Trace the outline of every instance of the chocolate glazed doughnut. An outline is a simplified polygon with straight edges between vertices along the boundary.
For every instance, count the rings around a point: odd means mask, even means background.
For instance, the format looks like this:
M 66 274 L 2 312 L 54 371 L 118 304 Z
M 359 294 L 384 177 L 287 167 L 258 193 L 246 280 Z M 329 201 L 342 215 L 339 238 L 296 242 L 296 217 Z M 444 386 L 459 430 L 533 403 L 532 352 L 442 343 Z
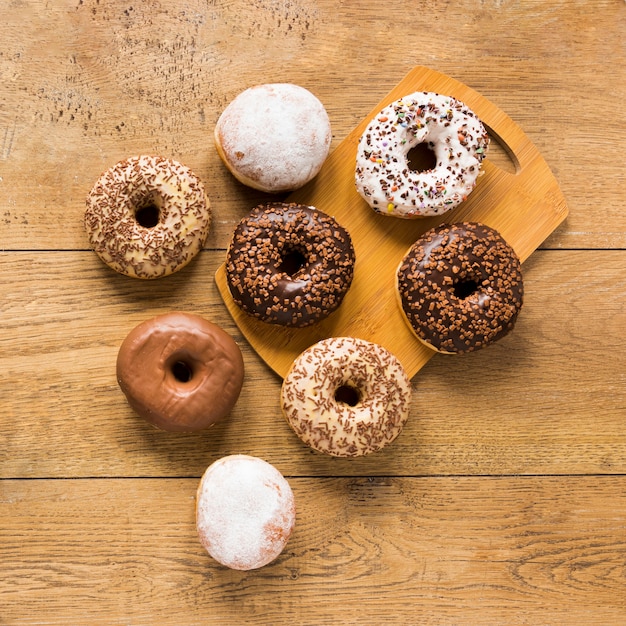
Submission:
M 466 222 L 449 225 L 444 224 L 427 231 L 411 248 L 401 263 L 397 273 L 398 292 L 403 310 L 411 328 L 419 339 L 439 352 L 450 353 L 463 353 L 479 349 L 500 339 L 513 329 L 523 302 L 523 285 L 520 261 L 513 249 L 494 229 L 479 223 Z
M 118 382 L 130 405 L 139 415 L 158 428 L 169 431 L 194 431 L 210 427 L 228 414 L 237 400 L 243 383 L 244 367 L 241 351 L 230 335 L 216 325 L 197 315 L 179 312 L 173 312 L 145 321 L 133 329 L 124 340 L 118 353 L 116 370 Z
M 304 327 L 322 320 L 339 307 L 352 282 L 355 257 L 350 234 L 330 216 L 312 207 L 293 203 L 276 202 L 254 208 L 236 227 L 226 258 L 226 278 L 234 302 L 246 313 L 267 323 L 293 327 Z

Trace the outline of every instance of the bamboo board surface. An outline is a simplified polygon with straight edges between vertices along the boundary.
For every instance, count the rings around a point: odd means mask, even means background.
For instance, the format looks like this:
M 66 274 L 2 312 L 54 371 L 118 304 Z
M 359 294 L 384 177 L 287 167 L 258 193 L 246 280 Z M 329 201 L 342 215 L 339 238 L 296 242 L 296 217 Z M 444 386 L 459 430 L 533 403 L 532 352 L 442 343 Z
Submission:
M 386 347 L 402 362 L 409 376 L 413 377 L 435 353 L 419 341 L 409 328 L 397 303 L 395 288 L 395 271 L 407 250 L 422 233 L 438 223 L 470 220 L 484 223 L 498 230 L 524 261 L 553 231 L 567 215 L 567 205 L 556 180 L 538 150 L 519 127 L 502 111 L 474 90 L 451 77 L 425 67 L 416 67 L 387 94 L 332 153 L 315 180 L 289 196 L 288 200 L 313 206 L 335 217 L 352 235 L 356 258 L 353 283 L 340 308 L 325 320 L 311 327 L 295 329 L 266 324 L 244 314 L 233 301 L 227 286 L 224 264 L 216 271 L 216 282 L 226 305 L 248 342 L 276 373 L 284 377 L 296 357 L 306 348 L 325 337 L 346 335 L 363 338 Z M 430 91 L 452 96 L 466 103 L 486 125 L 492 140 L 500 144 L 513 162 L 514 174 L 493 164 L 487 155 L 475 189 L 459 207 L 441 216 L 416 220 L 404 220 L 380 215 L 371 210 L 355 190 L 354 177 L 357 144 L 368 122 L 386 105 L 416 91 Z

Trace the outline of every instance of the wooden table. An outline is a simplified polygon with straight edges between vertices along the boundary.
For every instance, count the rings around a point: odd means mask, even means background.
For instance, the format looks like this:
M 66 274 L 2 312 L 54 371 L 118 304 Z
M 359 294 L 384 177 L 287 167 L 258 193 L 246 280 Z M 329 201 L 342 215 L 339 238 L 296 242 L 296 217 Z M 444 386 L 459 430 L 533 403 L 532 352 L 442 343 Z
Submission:
M 0 12 L 0 624 L 626 624 L 626 181 L 624 175 L 626 72 L 626 5 L 622 0 L 573 1 L 337 2 L 330 0 L 135 0 L 4 0 Z M 293 435 L 279 413 L 280 379 L 247 344 L 223 303 L 214 280 L 236 221 L 266 197 L 237 183 L 222 166 L 211 139 L 219 113 L 238 92 L 255 83 L 286 81 L 306 86 L 324 102 L 333 126 L 334 148 L 415 65 L 429 66 L 470 86 L 500 107 L 526 132 L 552 169 L 569 206 L 569 216 L 524 264 L 526 301 L 515 332 L 489 349 L 459 357 L 434 356 L 414 378 L 411 416 L 402 436 L 382 452 L 359 460 L 336 460 L 310 451 Z M 169 278 L 146 282 L 115 275 L 89 249 L 82 225 L 85 197 L 98 175 L 118 160 L 137 153 L 159 153 L 185 162 L 207 183 L 215 218 L 206 247 L 191 265 Z M 115 380 L 115 361 L 119 345 L 130 329 L 147 317 L 176 309 L 198 313 L 226 328 L 241 345 L 246 365 L 245 387 L 230 417 L 204 434 L 169 434 L 153 430 L 130 410 Z M 195 492 L 200 476 L 212 461 L 233 452 L 263 457 L 288 478 L 298 502 L 297 526 L 284 552 L 273 564 L 252 572 L 231 571 L 216 564 L 200 547 L 194 525 Z

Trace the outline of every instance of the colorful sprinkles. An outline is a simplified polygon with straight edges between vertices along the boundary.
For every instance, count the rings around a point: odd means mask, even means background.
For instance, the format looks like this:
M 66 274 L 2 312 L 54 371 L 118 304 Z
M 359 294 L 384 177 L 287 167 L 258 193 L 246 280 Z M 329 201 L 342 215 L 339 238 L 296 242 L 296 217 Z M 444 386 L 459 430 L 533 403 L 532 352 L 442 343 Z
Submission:
M 355 181 L 357 191 L 376 212 L 403 218 L 412 218 L 436 215 L 449 211 L 465 200 L 474 187 L 489 143 L 488 133 L 476 115 L 463 103 L 451 97 L 429 92 L 416 92 L 401 99 L 384 108 L 370 123 L 360 139 L 357 155 Z M 437 163 L 433 169 L 418 171 L 411 168 L 408 158 L 410 150 L 420 144 L 426 144 L 434 153 Z

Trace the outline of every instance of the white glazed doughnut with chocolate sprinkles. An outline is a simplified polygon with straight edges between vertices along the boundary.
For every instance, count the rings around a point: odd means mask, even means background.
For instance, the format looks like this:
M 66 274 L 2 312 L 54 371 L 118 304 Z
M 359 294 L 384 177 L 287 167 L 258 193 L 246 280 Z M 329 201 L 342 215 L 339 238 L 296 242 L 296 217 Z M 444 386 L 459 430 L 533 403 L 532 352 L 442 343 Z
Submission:
M 110 267 L 121 274 L 142 279 L 153 279 L 169 275 L 185 266 L 198 254 L 204 244 L 210 228 L 211 218 L 210 204 L 202 182 L 189 168 L 175 161 L 158 156 L 138 156 L 121 161 L 102 174 L 87 197 L 84 225 L 91 245 L 98 256 Z
M 324 319 L 339 307 L 352 282 L 355 257 L 350 235 L 334 218 L 312 207 L 294 203 L 273 202 L 253 209 L 236 227 L 228 251 L 225 265 L 227 283 L 234 302 L 246 313 L 267 323 L 293 327 L 304 327 Z
M 357 190 L 370 206 L 380 214 L 409 219 L 442 214 L 458 206 L 474 188 L 489 142 L 488 133 L 479 119 L 465 104 L 454 98 L 430 92 L 417 92 L 406 96 L 382 109 L 371 121 L 362 135 L 358 145 L 355 180 Z M 436 164 L 422 171 L 412 169 L 408 153 L 421 144 L 426 145 L 432 152 Z
M 221 564 L 232 569 L 245 571 L 260 568 L 275 560 L 281 553 L 288 541 L 295 525 L 296 513 L 294 495 L 288 482 L 278 470 L 268 462 L 256 457 L 238 454 L 222 457 L 210 465 L 203 475 L 197 491 L 196 506 L 196 527 L 201 544 L 213 558 Z
M 473 351 L 486 346 L 505 336 L 513 329 L 523 302 L 523 284 L 520 261 L 516 253 L 497 231 L 483 224 L 472 222 L 444 224 L 427 231 L 410 249 L 400 264 L 397 273 L 398 296 L 408 323 L 418 338 L 431 348 L 444 353 L 461 353 Z
M 411 396 L 411 383 L 398 359 L 382 346 L 362 339 L 349 337 L 335 337 L 322 340 L 305 350 L 295 361 L 284 379 L 281 390 L 281 404 L 283 413 L 290 426 L 302 441 L 315 450 L 336 457 L 358 457 L 378 451 L 396 439 L 408 418 Z

